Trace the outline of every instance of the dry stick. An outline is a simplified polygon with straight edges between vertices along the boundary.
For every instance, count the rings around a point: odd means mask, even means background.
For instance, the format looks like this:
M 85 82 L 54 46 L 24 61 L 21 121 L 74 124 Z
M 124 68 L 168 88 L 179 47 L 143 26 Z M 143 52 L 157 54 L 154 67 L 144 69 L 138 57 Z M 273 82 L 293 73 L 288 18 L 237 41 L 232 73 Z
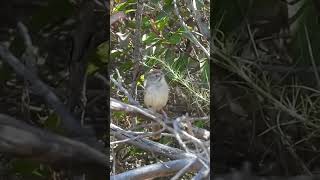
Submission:
M 84 73 L 84 77 L 83 81 L 81 94 L 80 98 L 82 109 L 81 114 L 81 118 L 80 120 L 82 127 L 85 123 L 85 118 L 87 106 L 87 101 L 88 103 L 87 96 L 87 92 L 86 94 L 87 88 L 87 76 L 89 75 L 85 74 Z
M 250 26 L 247 20 L 246 21 L 246 25 L 250 39 L 251 42 L 255 53 L 256 58 L 258 59 L 259 58 L 259 54 L 257 48 L 254 38 L 253 34 L 252 34 Z
M 186 145 L 182 140 L 180 134 L 185 136 L 192 141 L 195 145 L 199 145 L 202 149 L 206 156 L 207 157 L 202 157 L 198 155 L 196 155 L 199 159 L 200 162 L 207 168 L 209 168 L 208 163 L 211 162 L 207 160 L 210 159 L 210 155 L 208 150 L 205 146 L 203 142 L 202 142 L 198 139 L 190 135 L 184 131 L 181 130 L 179 126 L 180 120 L 186 117 L 180 117 L 175 120 L 173 126 L 174 124 L 174 129 L 175 129 L 174 133 L 176 136 L 176 138 L 181 146 L 182 146 L 187 153 L 191 153 Z
M 169 180 L 178 180 L 178 178 L 179 178 L 184 174 L 191 168 L 193 164 L 197 162 L 197 158 L 195 158 L 190 162 L 183 168 L 173 177 Z
M 304 25 L 305 34 L 308 46 L 308 47 L 310 58 L 314 72 L 315 76 L 317 81 L 318 89 L 320 89 L 320 82 L 319 71 L 318 73 L 317 69 L 313 55 L 313 53 L 309 37 L 309 33 L 308 33 L 306 25 Z
M 126 143 L 126 142 L 134 140 L 139 139 L 146 137 L 152 136 L 156 134 L 158 134 L 165 130 L 165 127 L 163 127 L 163 128 L 155 132 L 150 133 L 146 133 L 144 132 L 143 134 L 130 132 L 128 131 L 126 131 L 127 133 L 133 135 L 138 134 L 140 134 L 132 138 L 122 139 L 124 140 L 110 142 L 110 146 L 116 144 L 122 143 Z M 112 123 L 109 125 L 112 127 L 118 127 Z
M 91 130 L 82 128 L 79 123 L 67 110 L 65 106 L 59 99 L 50 89 L 47 85 L 42 82 L 37 76 L 23 65 L 8 49 L 8 48 L 3 45 L 0 45 L 0 57 L 11 66 L 18 75 L 28 80 L 36 91 L 38 95 L 45 99 L 46 103 L 50 105 L 57 113 L 61 118 L 62 120 L 62 124 L 67 130 L 70 135 L 77 136 L 89 135 L 90 137 L 94 137 L 93 133 Z
M 166 157 L 168 157 L 172 159 L 194 158 L 195 158 L 195 155 L 189 153 L 185 153 L 184 151 L 164 145 L 163 144 L 154 142 L 150 140 L 144 139 L 135 139 L 134 140 L 135 136 L 129 133 L 117 126 L 111 123 L 110 128 L 110 133 L 119 139 L 128 139 L 128 138 L 133 140 L 127 142 L 127 143 L 138 147 L 144 150 L 155 153 L 160 154 Z
M 110 83 L 108 79 L 98 72 L 94 74 L 95 77 L 101 80 L 108 86 L 110 86 Z
M 187 158 L 187 159 L 176 160 L 172 161 L 154 164 L 146 166 L 132 170 L 116 175 L 110 177 L 111 180 L 119 180 L 138 179 L 145 179 L 149 178 L 162 177 L 166 176 L 171 175 L 182 169 L 191 162 L 195 160 L 191 158 Z M 189 171 L 194 171 L 192 172 L 199 170 L 201 166 L 200 163 L 194 163 L 189 167 Z
M 196 174 L 197 175 L 193 177 L 192 180 L 202 180 L 206 178 L 208 178 L 208 177 L 210 173 L 210 169 L 208 169 L 204 167 Z
M 297 162 L 299 162 L 301 167 L 308 175 L 312 175 L 312 172 L 311 172 L 303 161 L 292 147 L 291 143 L 290 143 L 288 138 L 282 130 L 280 125 L 280 121 L 281 111 L 279 111 L 277 115 L 277 119 L 276 120 L 278 127 L 278 132 L 279 130 L 281 140 L 286 147 L 286 148 L 293 157 L 295 158 Z
M 21 22 L 18 22 L 17 26 L 18 26 L 20 33 L 22 36 L 24 40 L 25 46 L 28 48 L 33 48 L 32 41 L 30 35 L 29 35 L 27 27 Z
M 110 76 L 110 80 L 117 86 L 119 90 L 125 94 L 127 96 L 130 103 L 130 104 L 139 105 L 139 103 L 130 95 L 131 94 L 127 91 L 128 90 L 123 87 L 121 82 L 122 80 L 121 76 L 118 70 L 116 69 L 118 77 L 118 81 L 115 80 L 111 74 Z
M 265 71 L 276 72 L 290 74 L 295 74 L 299 75 L 300 74 L 307 73 L 314 72 L 316 70 L 318 72 L 320 72 L 320 66 L 318 66 L 314 68 L 313 66 L 311 67 L 305 66 L 307 67 L 296 67 L 296 65 L 292 66 L 276 65 L 270 65 L 266 64 L 264 65 L 259 65 L 259 69 L 260 68 Z
M 210 138 L 210 131 L 208 131 L 208 130 L 196 127 L 192 127 L 192 132 L 193 132 L 195 137 L 205 140 L 209 140 Z M 155 123 L 152 123 L 141 125 L 136 126 L 129 129 L 130 131 L 135 130 L 139 128 L 148 128 L 154 125 L 159 124 L 154 122 Z M 193 121 L 204 120 L 209 120 L 208 117 L 201 117 L 197 118 L 193 117 L 188 117 L 188 121 L 189 119 L 191 123 Z M 165 133 L 162 135 L 173 137 L 175 137 L 175 135 L 170 135 L 166 133 Z M 173 124 L 173 122 L 164 122 L 168 125 Z M 181 121 L 187 121 L 183 119 L 182 119 Z

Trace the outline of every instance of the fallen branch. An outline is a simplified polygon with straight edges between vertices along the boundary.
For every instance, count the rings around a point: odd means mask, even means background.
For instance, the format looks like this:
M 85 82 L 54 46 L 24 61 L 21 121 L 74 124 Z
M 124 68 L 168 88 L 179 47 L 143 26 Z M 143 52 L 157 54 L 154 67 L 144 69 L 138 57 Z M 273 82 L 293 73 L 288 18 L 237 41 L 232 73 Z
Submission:
M 186 159 L 176 160 L 172 161 L 154 164 L 146 166 L 132 170 L 119 174 L 110 177 L 111 180 L 117 180 L 138 179 L 145 179 L 150 178 L 163 177 L 175 174 L 176 173 L 180 170 L 187 166 L 188 164 L 192 164 L 189 167 L 187 172 L 194 172 L 200 169 L 198 168 L 201 167 L 199 162 L 194 160 L 194 158 L 188 158 Z

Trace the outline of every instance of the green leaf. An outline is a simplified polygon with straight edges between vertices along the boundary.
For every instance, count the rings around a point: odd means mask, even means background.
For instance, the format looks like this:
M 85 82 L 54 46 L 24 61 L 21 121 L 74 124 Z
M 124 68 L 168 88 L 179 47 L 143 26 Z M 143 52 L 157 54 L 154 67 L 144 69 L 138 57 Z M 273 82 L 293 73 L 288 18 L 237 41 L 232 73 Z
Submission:
M 141 155 L 145 152 L 143 150 L 138 148 L 132 147 L 130 147 L 129 150 L 129 154 L 132 155 Z
M 177 33 L 175 33 L 171 35 L 168 41 L 169 41 L 170 44 L 174 44 L 175 45 L 180 43 L 181 41 L 181 34 Z
M 37 162 L 33 161 L 20 159 L 17 159 L 13 161 L 11 165 L 12 165 L 12 169 L 13 173 L 23 176 L 23 178 L 27 179 L 40 180 L 45 180 L 49 178 L 50 173 L 49 168 Z
M 45 128 L 57 133 L 58 134 L 63 134 L 64 132 L 63 128 L 61 126 L 61 120 L 55 113 L 51 113 L 53 114 L 50 114 L 46 120 L 45 119 L 44 126 Z
M 159 19 L 155 22 L 156 24 L 156 28 L 157 26 L 158 31 L 163 31 L 164 28 L 168 26 L 169 18 L 166 16 L 162 16 L 164 17 L 160 17 L 160 19 Z
M 143 17 L 142 20 L 143 28 L 146 29 L 151 28 L 151 26 L 150 19 L 147 17 Z
M 163 9 L 164 13 L 168 15 L 169 14 L 175 15 L 174 14 L 174 7 L 173 3 L 168 3 L 170 4 L 165 4 L 163 7 Z M 175 18 L 177 17 L 175 16 L 174 16 Z
M 205 128 L 206 123 L 203 121 L 196 121 L 195 124 L 196 127 L 201 128 Z
M 121 57 L 123 53 L 123 50 L 121 49 L 114 49 L 116 50 L 111 50 L 110 54 L 110 58 L 113 59 L 115 59 L 117 57 Z
M 128 13 L 134 12 L 137 10 L 135 9 L 128 9 L 130 10 L 126 10 L 125 13 L 126 14 L 130 14 Z
M 126 63 L 121 64 L 119 70 L 123 72 L 126 72 L 130 70 L 133 66 L 133 62 L 131 60 L 129 61 L 130 60 L 126 61 Z
M 96 73 L 99 68 L 98 66 L 97 66 L 93 63 L 89 63 L 87 69 L 86 73 L 88 74 L 92 74 Z
M 158 36 L 153 32 L 147 34 L 144 34 L 142 37 L 142 42 L 146 44 L 147 45 L 151 45 L 149 44 L 153 43 L 157 42 L 160 38 L 158 38 Z
M 136 3 L 136 2 L 132 0 L 127 0 L 129 1 L 126 1 L 122 3 L 117 4 L 114 8 L 113 11 L 114 12 L 124 11 L 128 10 L 132 10 L 131 6 L 135 5 Z
M 165 6 L 173 4 L 173 0 L 164 0 L 164 4 Z
M 139 78 L 137 82 L 137 86 L 144 86 L 144 74 L 142 74 Z
M 11 78 L 12 71 L 9 66 L 10 65 L 4 64 L 3 64 L 1 60 L 0 65 L 0 83 L 3 83 Z
M 103 43 L 98 46 L 97 51 L 97 53 L 96 51 L 98 57 L 101 62 L 107 63 L 109 58 L 109 41 L 107 41 Z
M 208 60 L 204 60 L 200 61 L 200 67 L 201 75 L 201 79 L 203 83 L 209 83 L 210 79 L 209 81 L 210 73 L 210 66 Z
M 166 62 L 168 62 L 173 70 L 175 72 L 179 74 L 181 74 L 188 68 L 189 60 L 187 55 L 182 55 L 173 59 L 166 59 Z
M 113 11 L 115 12 L 124 11 L 125 9 L 129 4 L 129 2 L 127 1 L 124 2 L 119 4 L 114 7 Z

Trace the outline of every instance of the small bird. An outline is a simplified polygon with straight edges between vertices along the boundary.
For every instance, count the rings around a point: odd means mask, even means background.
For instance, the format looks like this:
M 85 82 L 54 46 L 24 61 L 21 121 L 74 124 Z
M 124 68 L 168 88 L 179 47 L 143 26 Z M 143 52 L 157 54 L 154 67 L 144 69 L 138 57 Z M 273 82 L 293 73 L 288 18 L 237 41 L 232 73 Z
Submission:
M 155 112 L 159 112 L 162 111 L 166 117 L 165 111 L 164 113 L 163 108 L 167 103 L 168 99 L 169 89 L 168 85 L 165 79 L 164 73 L 160 70 L 158 69 L 154 69 L 152 70 L 146 74 L 146 77 L 144 83 L 144 88 L 145 86 L 144 93 L 144 103 L 147 107 Z M 157 131 L 161 130 L 161 126 L 162 125 L 159 124 L 152 126 L 152 132 L 157 132 Z M 160 133 L 155 135 L 150 139 L 158 141 L 161 137 Z

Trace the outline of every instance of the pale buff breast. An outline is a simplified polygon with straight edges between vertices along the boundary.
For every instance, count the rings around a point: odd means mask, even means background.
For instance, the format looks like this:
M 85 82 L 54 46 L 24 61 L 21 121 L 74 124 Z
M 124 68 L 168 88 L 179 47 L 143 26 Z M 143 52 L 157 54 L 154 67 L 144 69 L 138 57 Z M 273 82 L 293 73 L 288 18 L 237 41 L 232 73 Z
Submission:
M 161 86 L 147 86 L 147 89 L 145 89 L 144 102 L 147 107 L 153 109 L 151 110 L 157 111 L 161 110 L 166 104 L 168 100 L 168 96 L 169 90 L 167 83 L 164 81 L 163 81 Z

